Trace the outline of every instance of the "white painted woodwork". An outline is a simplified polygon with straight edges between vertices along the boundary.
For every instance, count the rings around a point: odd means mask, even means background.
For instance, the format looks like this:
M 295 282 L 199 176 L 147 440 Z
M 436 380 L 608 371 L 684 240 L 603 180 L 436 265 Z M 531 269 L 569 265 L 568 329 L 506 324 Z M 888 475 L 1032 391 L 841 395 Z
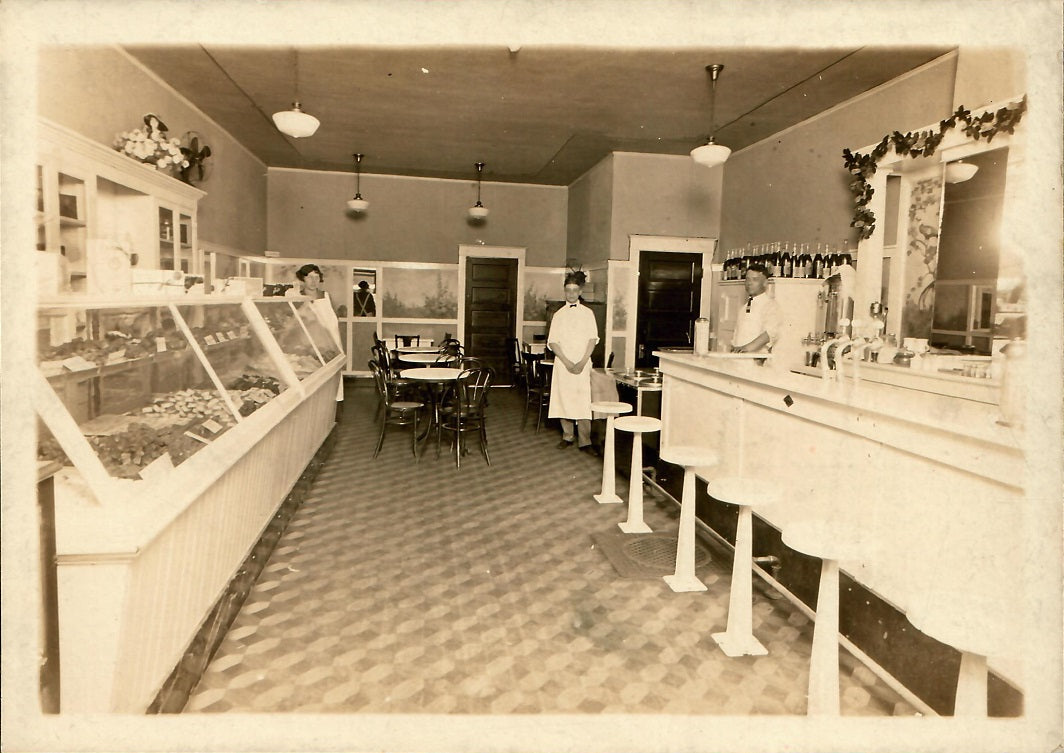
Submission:
M 1039 514 L 1023 491 L 1028 472 L 1023 435 L 997 424 L 998 408 L 992 404 L 867 382 L 855 391 L 849 381 L 825 391 L 822 380 L 737 360 L 658 352 L 663 378 L 663 445 L 694 444 L 717 448 L 723 465 L 713 474 L 747 475 L 777 482 L 785 491 L 787 502 L 755 512 L 784 533 L 792 522 L 842 518 L 852 529 L 869 535 L 869 544 L 858 558 L 839 562 L 842 569 L 904 612 L 947 613 L 979 633 L 978 644 L 999 672 L 1021 684 L 1025 643 L 1017 638 L 1015 615 L 1021 613 L 1025 593 L 1022 582 L 1025 516 Z

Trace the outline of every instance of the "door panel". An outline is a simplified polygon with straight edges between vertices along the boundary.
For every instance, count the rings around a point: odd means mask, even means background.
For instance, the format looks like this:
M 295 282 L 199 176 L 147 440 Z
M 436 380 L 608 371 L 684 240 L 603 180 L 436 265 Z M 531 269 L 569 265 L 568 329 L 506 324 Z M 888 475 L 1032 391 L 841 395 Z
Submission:
M 516 336 L 517 259 L 468 258 L 466 268 L 465 332 L 462 339 L 467 356 L 478 358 L 486 365 L 494 369 L 497 383 L 507 383 L 510 374 L 508 355 L 506 349 L 506 338 Z
M 636 332 L 636 367 L 657 366 L 657 360 L 652 354 L 654 350 L 663 347 L 687 347 L 693 344 L 693 323 L 700 309 L 702 271 L 701 254 L 658 251 L 643 251 L 639 257 L 639 278 Z

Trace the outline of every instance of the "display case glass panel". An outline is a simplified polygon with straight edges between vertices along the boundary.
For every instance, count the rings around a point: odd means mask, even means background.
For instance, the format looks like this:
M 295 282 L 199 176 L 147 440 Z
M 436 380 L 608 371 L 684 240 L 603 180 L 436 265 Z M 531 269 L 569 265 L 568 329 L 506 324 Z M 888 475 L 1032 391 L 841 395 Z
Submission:
M 306 300 L 298 300 L 292 302 L 300 317 L 323 363 L 327 363 L 337 357 L 341 353 L 338 344 L 339 332 L 323 320 L 330 315 L 324 311 L 320 316 L 317 308 L 322 305 L 324 301 L 314 302 Z
M 322 362 L 305 326 L 302 326 L 290 301 L 285 299 L 257 300 L 255 304 L 298 378 L 302 380 L 321 368 Z
M 108 473 L 115 478 L 147 478 L 149 468 L 176 466 L 212 442 L 236 422 L 233 413 L 213 385 L 195 388 L 192 377 L 198 362 L 169 307 L 148 305 L 101 308 L 70 306 L 41 307 L 38 319 L 38 364 L 41 372 Z M 41 432 L 39 444 L 39 456 L 71 464 L 51 432 Z
M 214 377 L 226 391 L 232 405 L 241 416 L 249 416 L 287 388 L 281 373 L 257 334 L 253 330 L 240 303 L 228 303 L 219 305 L 178 305 L 177 309 L 182 320 L 186 323 L 210 370 L 198 361 L 193 364 L 189 380 L 194 389 L 207 389 L 215 387 Z

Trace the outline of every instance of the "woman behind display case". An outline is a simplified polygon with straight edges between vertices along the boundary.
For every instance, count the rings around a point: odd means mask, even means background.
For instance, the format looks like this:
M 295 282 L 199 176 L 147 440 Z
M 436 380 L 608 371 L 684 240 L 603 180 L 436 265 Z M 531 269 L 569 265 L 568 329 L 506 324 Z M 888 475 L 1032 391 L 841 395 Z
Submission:
M 297 286 L 290 289 L 285 293 L 285 298 L 296 298 L 303 297 L 311 299 L 311 305 L 322 324 L 326 327 L 337 343 L 341 342 L 339 323 L 328 292 L 323 288 L 324 275 L 319 267 L 315 264 L 306 264 L 296 270 Z M 343 401 L 343 383 L 341 378 L 338 388 L 336 400 Z

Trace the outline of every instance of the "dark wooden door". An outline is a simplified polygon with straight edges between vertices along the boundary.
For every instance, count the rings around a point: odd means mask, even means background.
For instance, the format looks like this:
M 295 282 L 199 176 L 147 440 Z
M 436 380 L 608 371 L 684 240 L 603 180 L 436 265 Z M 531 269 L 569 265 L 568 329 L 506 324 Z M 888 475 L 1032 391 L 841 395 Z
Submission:
M 652 354 L 654 350 L 663 347 L 687 347 L 693 344 L 693 324 L 700 310 L 702 270 L 701 254 L 658 251 L 645 251 L 640 254 L 636 338 L 636 367 L 657 366 L 657 360 Z
M 474 357 L 495 370 L 497 383 L 508 384 L 510 371 L 505 338 L 516 336 L 517 260 L 497 258 L 469 258 L 466 265 L 465 324 L 463 343 L 467 356 Z

